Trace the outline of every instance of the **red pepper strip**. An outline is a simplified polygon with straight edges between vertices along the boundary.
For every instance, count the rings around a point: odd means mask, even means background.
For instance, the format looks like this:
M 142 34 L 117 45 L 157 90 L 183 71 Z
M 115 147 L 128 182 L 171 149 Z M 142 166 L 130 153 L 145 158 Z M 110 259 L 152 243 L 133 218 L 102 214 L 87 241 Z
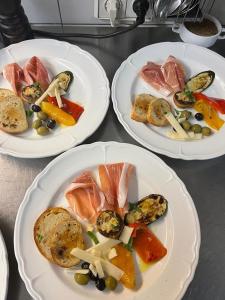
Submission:
M 212 97 L 208 97 L 205 95 L 201 93 L 193 93 L 194 96 L 197 101 L 200 100 L 202 100 L 206 102 L 210 105 L 216 110 L 222 114 L 225 114 L 225 100 L 221 99 L 214 98 Z
M 62 102 L 63 103 L 63 107 L 62 109 L 66 112 L 72 115 L 75 120 L 78 121 L 79 117 L 80 117 L 84 110 L 84 108 L 77 104 L 61 96 Z M 57 102 L 56 97 L 50 97 L 49 95 L 48 99 L 48 103 L 49 102 L 57 106 L 58 106 Z
M 133 246 L 136 251 L 141 258 L 145 263 L 148 263 L 162 258 L 167 254 L 167 250 L 162 244 L 159 240 L 147 226 L 143 224 L 131 224 L 133 225 L 129 225 L 134 228 L 135 233 L 133 232 L 134 236 L 133 239 Z

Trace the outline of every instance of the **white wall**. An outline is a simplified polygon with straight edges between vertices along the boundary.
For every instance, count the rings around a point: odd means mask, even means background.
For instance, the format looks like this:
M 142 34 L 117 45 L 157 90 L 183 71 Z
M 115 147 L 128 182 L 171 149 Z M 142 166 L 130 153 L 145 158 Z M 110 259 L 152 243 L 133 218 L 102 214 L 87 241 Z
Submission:
M 60 8 L 61 10 L 62 22 L 66 24 L 104 24 L 104 22 L 100 21 L 94 17 L 94 0 L 59 0 Z M 22 4 L 29 19 L 30 23 L 41 23 L 39 24 L 48 23 L 60 23 L 60 15 L 57 0 L 22 0 Z M 220 19 L 220 20 L 225 26 L 225 0 L 215 0 L 215 3 L 213 7 L 212 14 Z

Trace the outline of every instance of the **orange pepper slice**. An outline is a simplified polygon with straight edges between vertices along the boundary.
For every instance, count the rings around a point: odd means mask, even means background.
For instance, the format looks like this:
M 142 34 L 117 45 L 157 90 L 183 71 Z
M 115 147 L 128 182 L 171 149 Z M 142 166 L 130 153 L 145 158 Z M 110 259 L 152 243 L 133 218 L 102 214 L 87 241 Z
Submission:
M 195 102 L 194 107 L 195 110 L 203 114 L 205 122 L 211 127 L 214 129 L 218 130 L 223 126 L 224 122 L 218 115 L 217 111 L 209 104 L 203 100 L 199 100 Z
M 41 108 L 43 112 L 45 112 L 48 116 L 56 121 L 56 122 L 66 126 L 73 126 L 76 122 L 74 118 L 72 116 L 56 106 L 48 102 L 43 101 L 41 104 Z

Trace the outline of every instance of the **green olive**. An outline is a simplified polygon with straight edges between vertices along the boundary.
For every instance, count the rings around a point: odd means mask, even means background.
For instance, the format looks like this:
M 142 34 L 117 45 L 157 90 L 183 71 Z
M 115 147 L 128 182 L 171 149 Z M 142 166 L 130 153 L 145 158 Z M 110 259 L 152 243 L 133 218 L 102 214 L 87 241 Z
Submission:
M 191 123 L 188 121 L 186 120 L 181 123 L 181 124 L 183 128 L 185 131 L 189 131 L 191 127 Z
M 182 111 L 181 112 L 181 116 L 180 114 L 181 118 L 186 118 L 187 121 L 191 116 L 192 114 L 190 111 L 186 110 Z
M 208 127 L 203 127 L 202 130 L 202 135 L 206 136 L 210 136 L 212 134 L 212 130 Z
M 37 133 L 38 135 L 42 135 L 43 136 L 48 134 L 49 133 L 49 129 L 43 126 L 39 126 L 41 127 L 37 128 Z
M 110 290 L 114 290 L 117 286 L 117 281 L 114 277 L 110 276 L 108 276 L 105 280 L 105 284 L 108 289 Z
M 42 126 L 42 121 L 40 119 L 36 119 L 32 124 L 32 128 L 37 129 L 41 126 Z
M 89 278 L 88 274 L 85 274 L 75 273 L 74 278 L 77 283 L 81 285 L 85 285 L 89 282 Z
M 48 117 L 49 116 L 45 113 L 41 111 L 40 110 L 37 114 L 37 117 L 42 120 L 46 120 Z
M 192 124 L 191 131 L 193 131 L 195 133 L 201 133 L 202 131 L 202 127 L 198 124 L 194 124 L 193 126 Z

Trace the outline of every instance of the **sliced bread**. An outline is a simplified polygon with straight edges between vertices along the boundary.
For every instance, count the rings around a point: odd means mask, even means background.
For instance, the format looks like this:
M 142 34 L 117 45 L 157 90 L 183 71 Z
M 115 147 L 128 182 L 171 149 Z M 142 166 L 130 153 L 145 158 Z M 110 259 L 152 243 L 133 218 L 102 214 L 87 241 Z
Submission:
M 24 107 L 23 102 L 18 96 L 14 95 L 7 95 L 9 96 L 1 97 L 0 100 L 0 129 L 6 132 L 11 133 L 19 133 L 24 131 L 28 128 L 28 124 Z
M 15 95 L 15 94 L 12 90 L 1 88 L 0 89 L 0 101 L 3 97 L 4 98 L 11 95 Z
M 159 127 L 168 125 L 169 124 L 167 119 L 165 117 L 165 113 L 169 111 L 171 111 L 171 109 L 170 105 L 167 100 L 160 98 L 159 98 L 152 101 L 149 106 L 147 114 L 147 120 L 149 123 Z
M 37 246 L 42 255 L 50 261 L 53 262 L 53 260 L 49 244 L 54 231 L 56 226 L 64 221 L 69 220 L 71 219 L 71 215 L 69 213 L 66 209 L 60 207 L 56 207 L 54 208 L 50 208 L 43 212 L 39 217 L 35 223 L 33 232 L 34 234 L 34 239 Z
M 49 245 L 51 250 L 51 254 L 54 262 L 58 265 L 66 268 L 71 267 L 79 263 L 80 261 L 79 259 L 72 255 L 70 253 L 72 249 L 77 247 L 82 249 L 86 248 L 85 247 L 82 231 L 82 228 L 80 223 L 74 219 L 64 221 L 56 226 L 51 238 Z
M 137 96 L 136 97 L 133 106 L 132 105 L 131 117 L 133 120 L 145 123 L 148 122 L 147 117 L 147 113 L 151 102 L 157 98 L 149 94 L 141 94 Z

